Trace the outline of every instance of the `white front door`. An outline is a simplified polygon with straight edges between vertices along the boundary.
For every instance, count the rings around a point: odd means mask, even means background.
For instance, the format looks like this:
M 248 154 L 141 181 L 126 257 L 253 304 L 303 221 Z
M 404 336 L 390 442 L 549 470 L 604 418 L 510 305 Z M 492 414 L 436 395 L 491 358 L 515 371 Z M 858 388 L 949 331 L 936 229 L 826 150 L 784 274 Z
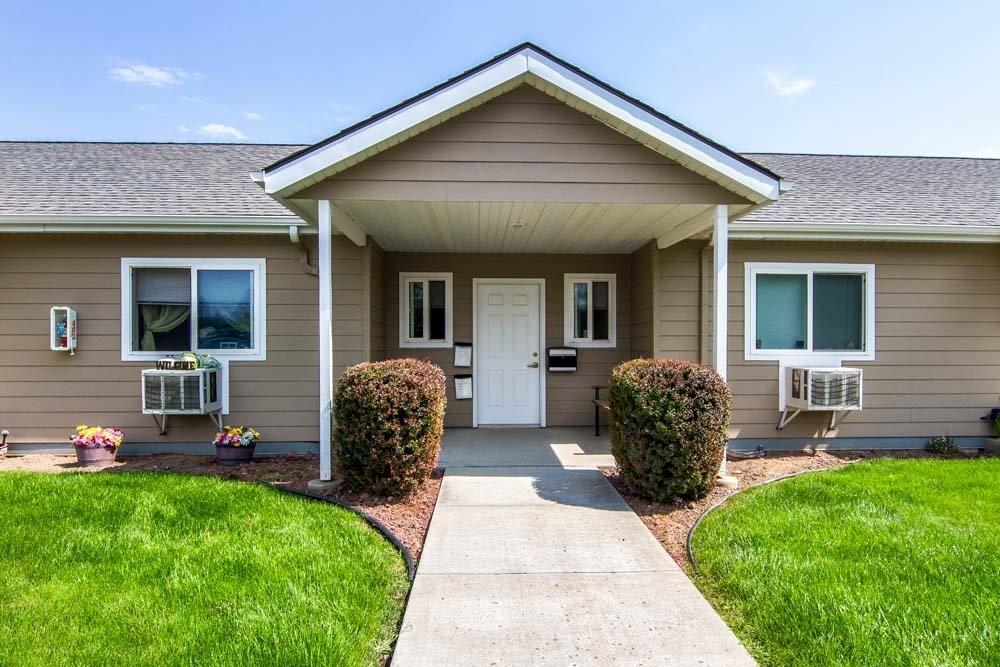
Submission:
M 540 347 L 540 286 L 536 283 L 506 283 L 478 282 L 476 295 L 477 311 L 475 353 L 477 420 L 479 424 L 511 424 L 540 425 L 540 381 L 543 351 Z

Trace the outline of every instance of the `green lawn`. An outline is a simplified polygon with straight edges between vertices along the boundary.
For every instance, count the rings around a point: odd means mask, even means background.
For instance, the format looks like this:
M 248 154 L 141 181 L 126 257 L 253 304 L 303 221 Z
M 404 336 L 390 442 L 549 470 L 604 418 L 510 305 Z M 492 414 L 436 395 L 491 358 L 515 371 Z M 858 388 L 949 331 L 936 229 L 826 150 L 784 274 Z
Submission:
M 948 460 L 916 459 L 884 459 L 796 478 L 743 492 L 706 518 L 694 535 L 693 550 L 703 573 L 698 583 L 762 665 L 1000 665 L 1000 459 Z
M 368 665 L 377 664 L 393 639 L 408 582 L 401 554 L 358 516 L 335 506 L 284 494 L 266 487 L 202 477 L 145 473 L 41 474 L 12 472 L 0 477 L 0 665 Z

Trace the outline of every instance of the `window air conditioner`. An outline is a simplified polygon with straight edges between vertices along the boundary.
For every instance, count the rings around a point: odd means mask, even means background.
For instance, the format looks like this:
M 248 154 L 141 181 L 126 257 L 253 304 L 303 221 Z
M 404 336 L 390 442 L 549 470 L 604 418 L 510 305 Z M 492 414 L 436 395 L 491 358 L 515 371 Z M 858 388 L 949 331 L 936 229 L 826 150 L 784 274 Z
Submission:
M 782 429 L 802 411 L 831 411 L 830 429 L 835 429 L 839 414 L 862 409 L 863 369 L 835 367 L 787 367 L 785 371 L 784 384 L 786 405 L 777 428 Z M 789 409 L 794 411 L 789 417 L 788 413 Z
M 161 417 L 162 421 L 156 420 L 163 435 L 166 431 L 166 416 L 171 415 L 208 415 L 221 427 L 222 392 L 220 368 L 206 368 L 191 370 L 158 370 L 148 369 L 142 371 L 142 413 Z

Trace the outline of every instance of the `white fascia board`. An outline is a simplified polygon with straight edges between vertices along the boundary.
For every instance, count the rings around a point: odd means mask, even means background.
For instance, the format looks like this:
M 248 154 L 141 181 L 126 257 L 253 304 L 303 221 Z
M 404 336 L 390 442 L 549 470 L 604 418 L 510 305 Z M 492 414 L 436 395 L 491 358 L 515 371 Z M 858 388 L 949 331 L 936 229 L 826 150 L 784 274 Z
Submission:
M 532 74 L 601 111 L 631 126 L 640 132 L 703 165 L 723 178 L 740 184 L 769 200 L 778 200 L 781 179 L 772 177 L 738 160 L 691 134 L 667 122 L 646 110 L 592 82 L 588 79 L 543 55 L 528 49 L 528 70 Z
M 735 223 L 730 227 L 729 240 L 826 240 L 889 241 L 973 243 L 1000 243 L 1000 227 L 980 227 L 952 225 L 834 223 Z
M 303 155 L 264 174 L 265 193 L 288 196 L 299 188 L 298 184 L 348 159 L 398 135 L 402 134 L 423 123 L 494 89 L 525 75 L 527 68 L 527 60 L 523 52 L 518 52 L 469 77 L 444 88 L 342 138 Z
M 308 232 L 307 223 L 298 218 L 274 216 L 243 217 L 163 216 L 138 216 L 116 215 L 99 216 L 77 215 L 0 215 L 0 233 L 202 233 L 279 234 L 288 234 L 288 227 L 302 227 L 304 232 Z
M 529 47 L 512 54 L 487 68 L 438 91 L 324 146 L 311 150 L 263 175 L 265 193 L 287 197 L 321 179 L 326 171 L 382 143 L 400 135 L 504 85 L 533 75 L 597 110 L 633 127 L 639 133 L 702 165 L 725 182 L 735 183 L 755 193 L 761 201 L 777 200 L 781 181 L 747 164 L 577 73 Z

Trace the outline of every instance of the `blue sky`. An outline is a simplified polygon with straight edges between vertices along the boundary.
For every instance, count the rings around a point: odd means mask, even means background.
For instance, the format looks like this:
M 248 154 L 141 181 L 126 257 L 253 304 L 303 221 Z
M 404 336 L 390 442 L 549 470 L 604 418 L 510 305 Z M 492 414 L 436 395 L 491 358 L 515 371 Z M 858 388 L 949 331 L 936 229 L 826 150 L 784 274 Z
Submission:
M 97 2 L 7 3 L 0 31 L 0 139 L 50 140 L 312 142 L 528 39 L 738 151 L 759 151 L 1000 156 L 1000 3 L 948 2 L 770 3 L 700 2 L 353 2 Z

